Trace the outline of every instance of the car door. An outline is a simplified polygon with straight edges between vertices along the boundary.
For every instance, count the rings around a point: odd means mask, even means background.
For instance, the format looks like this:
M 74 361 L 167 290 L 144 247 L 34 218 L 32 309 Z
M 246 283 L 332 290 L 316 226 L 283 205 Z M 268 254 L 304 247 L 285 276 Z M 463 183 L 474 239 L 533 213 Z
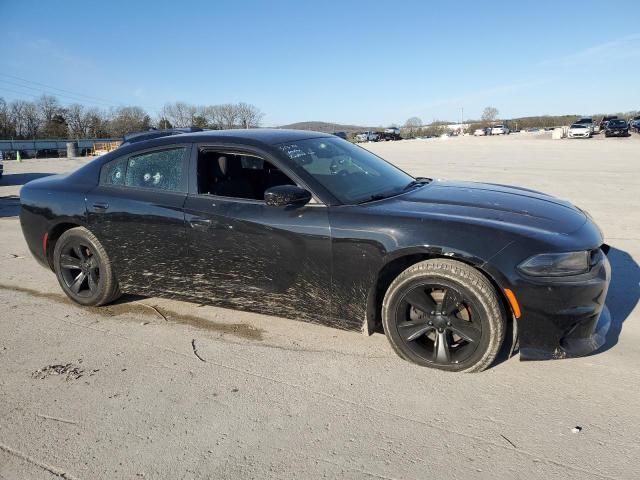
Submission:
M 152 295 L 180 288 L 186 282 L 184 262 L 187 251 L 187 242 L 183 208 L 186 197 L 188 181 L 188 161 L 192 144 L 174 144 L 150 149 L 123 156 L 102 166 L 100 184 L 87 194 L 88 221 L 92 230 L 106 249 L 122 290 Z
M 330 232 L 327 209 L 324 205 L 316 203 L 296 208 L 267 206 L 259 192 L 266 184 L 248 194 L 241 181 L 242 176 L 266 178 L 271 183 L 285 182 L 294 183 L 281 169 L 276 160 L 261 152 L 236 146 L 220 145 L 193 147 L 191 179 L 201 178 L 211 162 L 218 161 L 220 156 L 250 158 L 249 164 L 260 167 L 245 166 L 235 179 L 236 197 L 232 188 L 220 193 L 203 191 L 196 180 L 190 182 L 190 192 L 185 203 L 185 213 L 190 259 L 194 276 L 192 291 L 203 301 L 243 308 L 268 314 L 311 320 L 320 317 L 330 317 L 331 255 Z M 204 152 L 214 153 L 208 161 L 203 161 Z M 269 174 L 258 171 L 267 165 Z

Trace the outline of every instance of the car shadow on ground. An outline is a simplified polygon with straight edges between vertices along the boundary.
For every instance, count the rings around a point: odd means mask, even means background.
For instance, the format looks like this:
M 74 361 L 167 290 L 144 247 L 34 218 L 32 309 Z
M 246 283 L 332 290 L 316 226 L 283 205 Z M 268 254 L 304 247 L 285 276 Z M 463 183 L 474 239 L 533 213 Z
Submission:
M 14 217 L 19 215 L 20 205 L 20 201 L 18 196 L 12 195 L 7 196 L 0 196 L 0 218 L 9 217 Z
M 23 185 L 33 180 L 53 175 L 52 173 L 48 173 L 34 172 L 35 173 L 30 173 L 4 174 L 0 180 L 0 186 L 10 186 Z
M 607 335 L 605 344 L 593 354 L 601 353 L 611 348 L 617 344 L 624 323 L 636 306 L 640 298 L 640 267 L 634 259 L 628 252 L 612 247 L 607 255 L 611 264 L 612 277 L 606 301 L 607 306 L 611 314 L 611 325 Z

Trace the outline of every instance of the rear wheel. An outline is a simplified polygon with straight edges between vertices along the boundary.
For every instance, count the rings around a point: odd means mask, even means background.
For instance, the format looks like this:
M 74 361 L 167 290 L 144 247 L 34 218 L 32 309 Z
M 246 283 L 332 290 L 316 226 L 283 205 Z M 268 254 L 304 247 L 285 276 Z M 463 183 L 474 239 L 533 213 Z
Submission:
M 97 238 L 89 231 L 82 227 L 76 227 L 64 232 L 56 242 L 53 255 L 54 267 L 60 285 L 69 298 L 80 304 L 88 306 L 100 306 L 117 299 L 120 295 L 119 287 L 111 267 L 111 263 L 103 247 Z
M 446 259 L 435 259 L 417 263 L 400 274 L 391 284 L 384 298 L 382 309 L 382 319 L 386 336 L 398 355 L 416 364 L 445 370 L 470 372 L 483 370 L 492 364 L 500 349 L 504 338 L 506 324 L 504 310 L 495 290 L 490 282 L 477 270 L 462 263 Z

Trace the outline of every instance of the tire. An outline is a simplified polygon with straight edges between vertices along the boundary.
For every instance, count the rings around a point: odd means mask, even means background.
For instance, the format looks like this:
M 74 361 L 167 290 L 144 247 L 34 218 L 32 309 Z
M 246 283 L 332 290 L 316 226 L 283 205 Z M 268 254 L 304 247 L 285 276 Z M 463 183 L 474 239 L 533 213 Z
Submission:
M 402 358 L 422 366 L 457 372 L 477 372 L 488 368 L 494 361 L 503 343 L 506 327 L 506 316 L 503 305 L 492 284 L 477 270 L 465 264 L 447 259 L 432 259 L 415 264 L 404 271 L 391 283 L 384 297 L 382 308 L 382 320 L 385 334 L 395 352 Z
M 99 240 L 88 230 L 83 227 L 77 227 L 65 231 L 56 242 L 53 255 L 54 268 L 59 284 L 67 296 L 76 303 L 86 306 L 102 306 L 115 300 L 121 295 L 118 283 L 113 272 L 110 259 Z

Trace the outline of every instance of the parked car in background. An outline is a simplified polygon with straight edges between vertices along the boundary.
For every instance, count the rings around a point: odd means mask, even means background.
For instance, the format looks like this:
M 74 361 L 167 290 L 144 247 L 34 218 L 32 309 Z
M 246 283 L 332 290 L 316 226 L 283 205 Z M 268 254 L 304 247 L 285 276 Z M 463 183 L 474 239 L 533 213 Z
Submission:
M 600 131 L 604 131 L 606 129 L 607 123 L 611 120 L 617 119 L 619 118 L 615 115 L 605 115 L 601 120 L 599 123 L 600 129 Z
M 402 138 L 400 134 L 400 129 L 396 127 L 390 127 L 385 129 L 381 132 L 377 132 L 378 136 L 378 141 L 390 141 L 401 140 Z
M 475 136 L 485 136 L 486 134 L 486 132 L 484 128 L 478 128 L 480 129 L 476 129 L 473 134 Z
M 634 131 L 635 131 L 640 134 L 640 115 L 638 115 L 629 120 L 629 128 Z
M 585 125 L 589 128 L 590 132 L 590 134 L 594 134 L 595 127 L 593 119 L 589 117 L 582 117 L 574 123 L 574 125 L 578 124 Z
M 527 189 L 486 183 L 443 181 L 411 176 L 368 151 L 327 133 L 272 129 L 239 129 L 178 134 L 134 143 L 105 154 L 71 173 L 32 180 L 20 190 L 20 222 L 28 247 L 38 262 L 55 274 L 62 290 L 73 301 L 84 306 L 100 306 L 114 301 L 122 294 L 160 295 L 281 316 L 371 334 L 382 330 L 399 356 L 420 365 L 451 371 L 480 371 L 493 364 L 509 331 L 507 347 L 518 338 L 520 359 L 558 359 L 589 354 L 603 345 L 612 319 L 604 302 L 612 275 L 602 232 L 587 213 L 564 200 Z
M 629 130 L 629 126 L 625 120 L 621 119 L 614 119 L 608 121 L 605 131 L 605 137 L 616 136 L 628 137 L 630 135 Z
M 510 133 L 510 132 L 509 128 L 504 125 L 500 124 L 496 125 L 491 128 L 491 135 L 506 135 Z
M 592 135 L 592 131 L 591 127 L 587 124 L 583 123 L 574 123 L 569 127 L 567 135 L 568 138 L 590 138 Z
M 345 140 L 347 140 L 347 133 L 343 131 L 338 131 L 340 132 L 334 132 L 333 135 L 334 135 Z
M 373 131 L 365 131 L 367 132 L 363 132 L 356 135 L 355 138 L 357 142 L 376 142 L 379 140 L 379 136 L 377 132 Z

